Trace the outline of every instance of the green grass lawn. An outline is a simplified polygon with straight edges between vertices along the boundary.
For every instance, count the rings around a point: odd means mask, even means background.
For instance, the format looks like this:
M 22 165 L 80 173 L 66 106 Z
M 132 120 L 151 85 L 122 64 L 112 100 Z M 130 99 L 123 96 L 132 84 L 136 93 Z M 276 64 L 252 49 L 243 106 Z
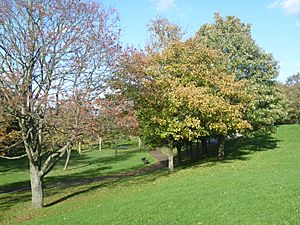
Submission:
M 300 125 L 289 125 L 281 126 L 275 135 L 258 137 L 254 139 L 240 139 L 226 143 L 227 157 L 223 162 L 211 160 L 177 169 L 174 175 L 168 176 L 166 170 L 156 172 L 146 175 L 119 180 L 111 180 L 67 188 L 54 188 L 46 191 L 46 202 L 49 206 L 38 210 L 30 210 L 30 192 L 4 194 L 0 195 L 1 218 L 4 224 L 14 224 L 18 223 L 33 224 L 137 224 L 249 224 L 300 224 Z M 18 174 L 18 171 L 11 171 L 11 175 Z M 12 203 L 7 205 L 8 200 Z
M 122 172 L 123 171 L 130 171 L 144 166 L 141 161 L 142 156 L 143 157 L 151 158 L 150 163 L 154 163 L 156 161 L 145 151 L 139 151 L 135 145 L 130 145 L 125 149 L 118 149 L 118 150 L 106 148 L 99 152 L 96 145 L 92 151 L 87 151 L 80 155 L 74 150 L 72 151 L 69 165 L 67 170 L 63 170 L 65 159 L 61 159 L 52 171 L 45 177 L 45 183 L 50 183 L 55 181 L 59 182 L 60 181 L 71 180 L 85 178 L 90 178 L 98 176 L 109 175 Z M 4 187 L 29 185 L 29 168 L 27 159 L 25 158 L 17 160 L 8 160 L 0 158 L 0 192 Z

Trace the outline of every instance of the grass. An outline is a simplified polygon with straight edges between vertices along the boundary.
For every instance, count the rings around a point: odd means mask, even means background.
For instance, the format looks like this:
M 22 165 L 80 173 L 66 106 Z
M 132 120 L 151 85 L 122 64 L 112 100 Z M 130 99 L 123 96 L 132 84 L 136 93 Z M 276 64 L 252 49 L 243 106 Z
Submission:
M 63 159 L 55 166 L 54 170 L 50 172 L 45 179 L 45 183 L 57 181 L 69 180 L 94 177 L 99 176 L 109 175 L 126 171 L 134 170 L 143 166 L 140 159 L 143 157 L 151 157 L 144 151 L 137 150 L 134 145 L 128 145 L 128 149 L 117 149 L 117 157 L 115 149 L 104 149 L 99 152 L 97 146 L 94 147 L 94 150 L 85 152 L 80 156 L 77 151 L 72 151 L 71 155 L 71 159 L 67 170 L 63 170 L 65 160 Z M 0 173 L 1 177 L 0 182 L 0 192 L 7 187 L 29 185 L 29 168 L 27 159 L 11 160 L 0 159 Z M 155 161 L 152 157 L 150 161 L 153 164 Z
M 74 184 L 75 181 L 85 180 L 127 172 L 133 171 L 146 166 L 142 163 L 141 158 L 146 157 L 150 162 L 149 166 L 157 161 L 144 150 L 137 150 L 136 145 L 128 144 L 126 149 L 118 149 L 116 154 L 116 150 L 107 148 L 99 151 L 96 145 L 93 151 L 84 152 L 81 156 L 77 151 L 72 151 L 70 162 L 67 170 L 63 170 L 65 160 L 63 159 L 55 166 L 54 170 L 47 175 L 44 180 L 44 184 L 48 186 L 64 186 Z M 30 186 L 28 165 L 27 158 L 22 158 L 24 159 L 10 160 L 0 159 L 0 211 L 6 211 L 16 204 L 29 201 L 31 196 L 29 192 L 20 192 L 5 194 L 6 191 L 23 190 L 29 190 Z M 61 191 L 58 187 L 53 191 L 45 191 L 46 196 L 50 196 Z M 0 213 L 0 225 L 5 214 Z
M 210 160 L 177 169 L 174 175 L 169 176 L 165 170 L 156 172 L 146 175 L 119 180 L 112 180 L 83 185 L 74 187 L 50 189 L 45 201 L 49 203 L 60 198 L 64 200 L 45 208 L 38 210 L 30 209 L 30 196 L 28 192 L 5 194 L 0 195 L 0 198 L 15 199 L 14 203 L 4 210 L 3 224 L 14 224 L 18 223 L 31 224 L 127 224 L 260 224 L 300 224 L 300 125 L 290 125 L 288 126 L 281 126 L 275 135 L 257 137 L 253 139 L 239 139 L 226 144 L 227 158 L 222 162 Z

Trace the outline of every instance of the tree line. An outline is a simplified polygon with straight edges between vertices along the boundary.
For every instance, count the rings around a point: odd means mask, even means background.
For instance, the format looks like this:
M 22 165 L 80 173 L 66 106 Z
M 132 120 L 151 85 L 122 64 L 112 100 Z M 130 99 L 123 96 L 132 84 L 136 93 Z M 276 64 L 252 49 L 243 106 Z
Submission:
M 124 69 L 119 72 L 116 84 L 121 95 L 125 95 L 135 103 L 141 134 L 147 144 L 155 146 L 169 146 L 169 170 L 173 172 L 173 149 L 178 149 L 178 163 L 181 164 L 181 149 L 200 142 L 202 146 L 202 154 L 206 155 L 208 139 L 214 138 L 218 140 L 218 159 L 224 159 L 224 144 L 227 138 L 239 135 L 253 135 L 259 133 L 266 133 L 275 131 L 277 124 L 285 118 L 285 106 L 284 95 L 275 79 L 278 75 L 278 64 L 271 54 L 267 53 L 257 45 L 251 35 L 251 26 L 242 22 L 237 17 L 231 16 L 223 18 L 220 14 L 215 14 L 215 21 L 209 24 L 205 24 L 191 37 L 184 39 L 184 33 L 178 25 L 170 23 L 166 18 L 158 18 L 152 21 L 149 26 L 150 40 L 145 49 L 125 53 L 122 64 Z
M 1 157 L 12 158 L 27 157 L 29 164 L 33 207 L 43 207 L 43 179 L 64 155 L 70 156 L 72 147 L 77 143 L 83 142 L 92 143 L 98 142 L 100 150 L 102 138 L 114 139 L 122 134 L 141 136 L 146 145 L 156 147 L 165 146 L 169 147 L 169 169 L 173 170 L 173 148 L 177 149 L 180 164 L 182 147 L 201 144 L 205 156 L 208 142 L 212 137 L 218 140 L 218 159 L 224 159 L 224 144 L 227 138 L 237 134 L 250 135 L 257 133 L 273 132 L 280 122 L 299 122 L 299 74 L 289 78 L 285 85 L 279 85 L 275 80 L 278 74 L 278 64 L 276 60 L 257 45 L 251 35 L 251 26 L 242 22 L 235 16 L 223 17 L 217 13 L 213 23 L 203 25 L 192 37 L 186 38 L 183 29 L 164 18 L 156 18 L 148 25 L 149 41 L 145 48 L 122 47 L 119 39 L 120 35 L 119 20 L 115 9 L 105 7 L 98 2 L 74 0 L 63 1 L 55 0 L 44 1 L 18 0 L 9 1 L 3 0 L 1 4 L 0 25 L 0 151 Z

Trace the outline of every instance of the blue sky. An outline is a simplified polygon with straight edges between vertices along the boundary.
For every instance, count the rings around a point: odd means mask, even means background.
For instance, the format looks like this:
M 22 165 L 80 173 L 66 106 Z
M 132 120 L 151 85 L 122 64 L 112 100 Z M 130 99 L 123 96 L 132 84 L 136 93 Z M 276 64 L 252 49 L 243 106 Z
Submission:
M 106 0 L 104 5 L 115 7 L 119 13 L 123 32 L 121 40 L 125 44 L 133 45 L 143 47 L 147 40 L 147 24 L 158 15 L 166 17 L 172 22 L 180 25 L 186 29 L 187 35 L 192 36 L 204 23 L 213 22 L 213 16 L 215 12 L 219 12 L 222 16 L 233 15 L 237 16 L 244 22 L 252 24 L 252 34 L 258 45 L 268 53 L 272 53 L 275 59 L 279 61 L 280 65 L 280 74 L 278 78 L 279 81 L 285 81 L 287 77 L 300 71 L 300 0 L 212 0 L 208 1 L 202 0 Z

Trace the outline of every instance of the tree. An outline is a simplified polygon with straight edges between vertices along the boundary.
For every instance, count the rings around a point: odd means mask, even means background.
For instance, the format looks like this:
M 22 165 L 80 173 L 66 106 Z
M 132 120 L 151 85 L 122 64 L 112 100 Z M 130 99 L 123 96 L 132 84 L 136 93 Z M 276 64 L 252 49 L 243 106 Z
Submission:
M 221 53 L 198 44 L 193 39 L 185 42 L 173 44 L 163 52 L 154 56 L 156 63 L 150 67 L 145 71 L 151 79 L 145 80 L 143 84 L 144 88 L 139 97 L 137 102 L 138 110 L 138 117 L 143 137 L 149 143 L 158 146 L 168 146 L 170 150 L 170 172 L 173 172 L 172 163 L 172 149 L 182 143 L 196 140 L 204 136 L 213 136 L 218 135 L 223 139 L 228 135 L 244 131 L 252 127 L 244 118 L 245 107 L 250 98 L 244 91 L 247 82 L 241 81 L 235 81 L 232 75 L 226 71 L 226 66 Z
M 73 143 L 78 143 L 78 147 L 79 155 L 81 152 L 81 143 L 83 139 L 87 136 L 86 133 L 88 130 L 91 113 L 93 108 L 91 102 L 82 95 L 79 102 L 72 97 L 68 98 L 66 97 L 58 101 L 59 109 L 55 110 L 51 109 L 48 112 L 48 116 L 50 119 L 48 124 L 54 129 L 51 129 L 51 136 L 44 140 L 46 148 L 50 151 L 54 151 L 64 146 L 65 142 L 68 139 L 75 123 L 77 132 L 73 142 L 66 150 L 67 156 L 64 168 L 66 171 L 71 156 L 71 152 Z
M 117 140 L 132 135 L 137 135 L 138 131 L 138 124 L 131 102 L 123 99 L 118 99 L 117 94 L 113 96 L 106 97 L 106 99 L 101 99 L 97 100 L 94 104 L 94 108 L 95 113 L 93 115 L 89 115 L 90 122 L 87 128 L 86 134 L 91 135 L 98 138 L 99 150 L 101 150 L 101 146 L 103 138 L 107 143 L 112 143 Z
M 291 123 L 295 123 L 299 124 L 300 122 L 300 74 L 298 71 L 298 73 L 287 78 L 287 79 L 283 88 L 285 95 L 288 101 L 287 106 L 287 122 Z
M 172 149 L 176 146 L 178 150 L 186 143 L 211 136 L 216 136 L 223 140 L 225 136 L 249 130 L 251 126 L 245 118 L 246 103 L 249 103 L 250 94 L 246 94 L 244 90 L 248 88 L 248 82 L 235 80 L 230 71 L 228 71 L 227 57 L 218 50 L 209 49 L 199 42 L 197 38 L 192 38 L 187 41 L 181 41 L 181 35 L 177 35 L 180 29 L 167 29 L 172 27 L 168 21 L 162 20 L 165 22 L 155 21 L 150 25 L 150 38 L 157 44 L 148 45 L 146 51 L 132 51 L 124 55 L 121 65 L 123 65 L 115 86 L 120 89 L 130 98 L 134 100 L 142 136 L 148 144 L 156 146 L 168 146 L 170 150 L 170 173 L 172 169 Z M 220 158 L 225 154 L 221 151 Z M 167 37 L 180 37 L 170 39 Z
M 233 16 L 222 18 L 219 14 L 215 14 L 215 22 L 211 24 L 205 24 L 200 28 L 195 37 L 198 42 L 203 44 L 208 47 L 220 50 L 223 54 L 227 56 L 227 70 L 235 75 L 236 80 L 246 79 L 252 84 L 248 86 L 248 93 L 252 93 L 253 97 L 252 101 L 248 105 L 247 119 L 251 124 L 254 131 L 274 131 L 274 126 L 283 116 L 283 109 L 281 97 L 276 87 L 275 79 L 278 74 L 278 64 L 274 59 L 272 55 L 264 52 L 255 42 L 251 35 L 251 25 L 243 23 L 237 18 Z
M 119 49 L 118 39 L 120 31 L 118 27 L 118 18 L 114 9 L 106 9 L 100 3 L 88 1 L 72 0 L 63 1 L 57 0 L 42 1 L 22 0 L 2 0 L 0 12 L 0 68 L 1 72 L 0 83 L 0 91 L 7 111 L 18 123 L 25 149 L 30 165 L 30 173 L 33 207 L 43 207 L 43 190 L 42 185 L 44 176 L 49 173 L 56 163 L 72 145 L 76 137 L 80 134 L 81 112 L 85 103 L 96 98 L 105 91 L 107 80 L 111 76 Z M 65 129 L 56 129 L 62 126 L 61 122 L 64 108 L 60 106 L 60 101 L 67 101 L 71 100 L 74 107 L 74 118 L 67 118 L 71 121 Z M 60 130 L 64 130 L 64 138 L 61 145 L 48 149 L 47 144 L 47 139 Z
M 180 42 L 185 34 L 181 27 L 176 24 L 169 22 L 169 20 L 163 17 L 157 17 L 156 19 L 152 20 L 148 26 L 149 40 L 148 46 L 146 48 L 148 51 L 153 52 L 160 52 L 165 49 L 167 48 L 174 43 Z

